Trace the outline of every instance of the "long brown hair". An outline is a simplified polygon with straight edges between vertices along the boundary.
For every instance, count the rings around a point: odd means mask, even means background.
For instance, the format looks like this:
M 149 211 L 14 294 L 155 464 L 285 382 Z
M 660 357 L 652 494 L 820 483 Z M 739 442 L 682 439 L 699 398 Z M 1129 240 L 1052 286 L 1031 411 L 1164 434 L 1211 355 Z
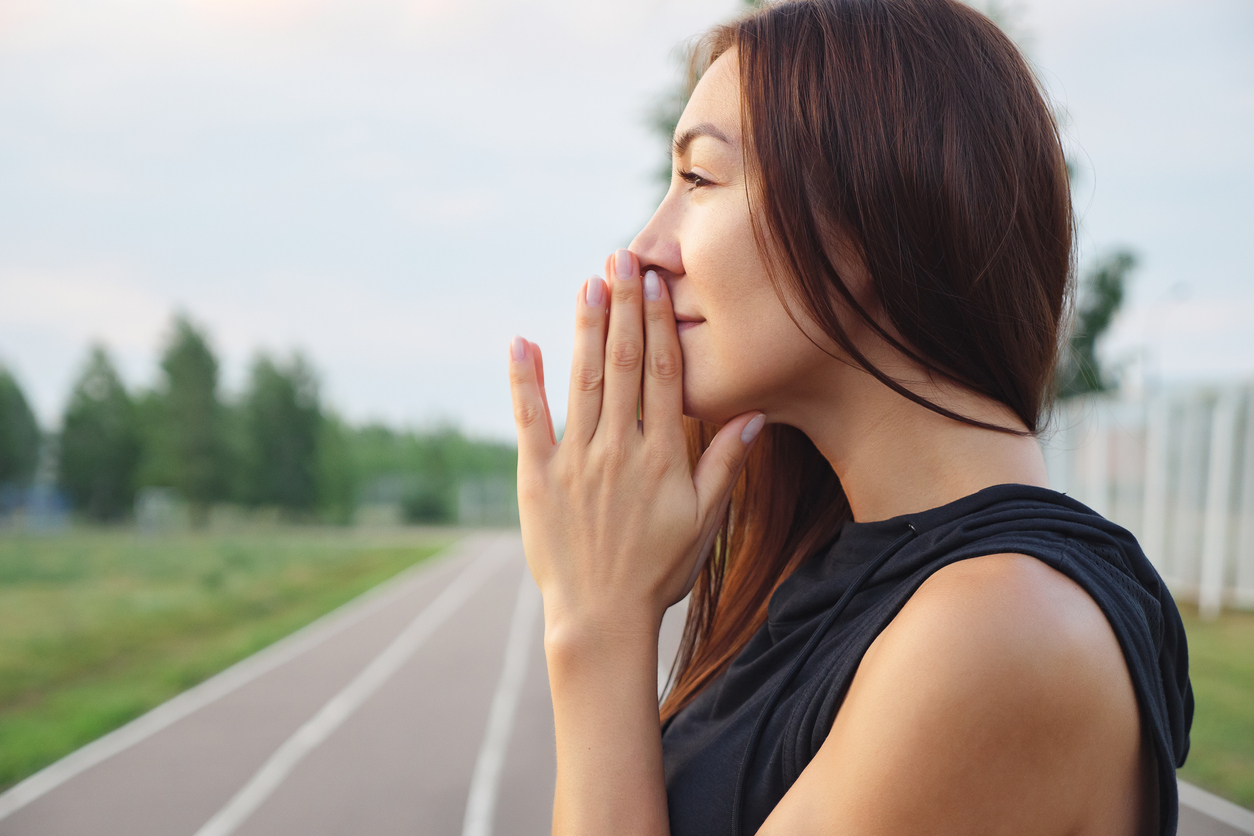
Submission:
M 1012 432 L 953 413 L 912 391 L 870 364 L 843 328 L 838 310 L 852 311 L 892 346 L 926 370 L 1007 406 L 1031 433 L 1038 432 L 1052 385 L 1063 317 L 1073 282 L 1073 223 L 1067 173 L 1055 120 L 1033 73 L 1014 44 L 986 17 L 954 0 L 793 0 L 768 6 L 709 33 L 693 53 L 693 79 L 733 48 L 739 64 L 742 130 L 754 232 L 781 300 L 792 299 L 854 363 L 903 396 L 953 420 Z M 671 689 L 660 710 L 664 719 L 681 709 L 724 670 L 764 621 L 771 592 L 799 563 L 837 535 L 851 513 L 837 474 L 803 433 L 783 424 L 764 429 L 735 488 L 711 557 L 694 586 Z M 866 268 L 889 329 L 882 326 L 858 303 L 832 261 L 833 229 Z M 685 418 L 693 464 L 718 427 Z

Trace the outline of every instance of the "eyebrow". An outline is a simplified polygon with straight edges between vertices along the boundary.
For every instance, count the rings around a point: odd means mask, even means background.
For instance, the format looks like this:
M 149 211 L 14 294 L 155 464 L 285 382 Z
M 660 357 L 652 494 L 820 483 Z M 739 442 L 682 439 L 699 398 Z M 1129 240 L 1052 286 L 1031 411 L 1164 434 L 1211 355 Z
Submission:
M 673 139 L 672 156 L 682 156 L 694 140 L 701 136 L 707 136 L 719 140 L 728 145 L 732 144 L 730 139 L 716 127 L 708 123 L 702 123 L 687 130 Z

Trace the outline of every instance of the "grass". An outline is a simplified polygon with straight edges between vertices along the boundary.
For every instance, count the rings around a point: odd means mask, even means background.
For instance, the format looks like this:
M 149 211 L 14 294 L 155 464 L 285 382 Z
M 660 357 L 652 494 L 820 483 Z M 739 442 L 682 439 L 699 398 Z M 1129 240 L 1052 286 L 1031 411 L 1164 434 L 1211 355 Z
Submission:
M 54 536 L 0 535 L 0 790 L 300 627 L 442 548 L 454 538 L 450 532 L 430 531 L 388 536 L 314 529 L 273 529 L 245 533 L 144 536 L 129 530 L 80 530 Z
M 1205 622 L 1198 620 L 1196 610 L 1183 605 L 1182 610 L 1190 652 L 1190 672 L 1196 703 L 1189 756 L 1180 774 L 1181 778 L 1250 809 L 1254 809 L 1254 612 L 1225 611 L 1217 621 Z

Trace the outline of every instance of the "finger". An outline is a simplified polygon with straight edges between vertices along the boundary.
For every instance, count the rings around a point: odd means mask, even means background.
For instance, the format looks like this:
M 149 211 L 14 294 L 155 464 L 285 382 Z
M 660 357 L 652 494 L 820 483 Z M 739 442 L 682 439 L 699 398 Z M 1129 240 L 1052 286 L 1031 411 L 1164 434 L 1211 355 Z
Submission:
M 542 353 L 537 343 L 528 341 L 528 346 L 534 353 L 537 372 L 537 379 L 541 397 L 543 402 L 551 444 L 556 444 L 556 440 L 550 407 L 547 401 Z
M 693 474 L 693 479 L 702 520 L 709 519 L 711 514 L 717 510 L 730 492 L 743 467 L 749 449 L 765 424 L 765 416 L 761 413 L 746 413 L 730 421 L 720 429 L 699 460 Z
M 642 395 L 643 407 L 642 412 L 645 435 L 662 443 L 681 446 L 685 443 L 683 428 L 682 355 L 673 308 L 666 285 L 654 270 L 645 273 L 643 282 L 645 346 L 644 374 Z
M 520 459 L 546 457 L 553 449 L 547 425 L 547 413 L 534 359 L 534 354 L 526 340 L 517 336 L 511 341 L 509 369 L 514 418 L 516 423 Z
M 611 296 L 609 324 L 605 350 L 604 391 L 599 428 L 606 428 L 614 437 L 625 437 L 637 434 L 638 405 L 640 397 L 644 342 L 641 305 L 642 290 L 635 257 L 627 250 L 619 249 L 614 258 L 615 279 L 610 280 Z
M 605 282 L 597 276 L 587 281 L 579 293 L 577 303 L 575 340 L 572 364 L 567 419 L 564 438 L 578 439 L 579 443 L 586 444 L 594 435 L 602 408 L 606 329 L 606 314 L 609 301 Z

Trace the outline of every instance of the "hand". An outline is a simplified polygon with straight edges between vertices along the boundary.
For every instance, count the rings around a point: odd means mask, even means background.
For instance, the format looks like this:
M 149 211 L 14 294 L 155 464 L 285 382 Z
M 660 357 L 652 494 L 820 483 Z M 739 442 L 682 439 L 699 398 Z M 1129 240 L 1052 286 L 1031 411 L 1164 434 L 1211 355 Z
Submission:
M 766 419 L 759 413 L 746 413 L 729 421 L 713 439 L 694 471 L 689 464 L 682 420 L 682 356 L 668 288 L 653 271 L 642 280 L 634 255 L 621 249 L 607 261 L 609 292 L 600 277 L 588 280 L 579 293 L 567 423 L 561 444 L 555 442 L 545 389 L 539 346 L 516 336 L 511 344 L 510 377 L 519 448 L 518 484 L 521 525 L 526 557 L 545 600 L 547 631 L 567 623 L 603 634 L 652 631 L 654 641 L 663 612 L 688 592 L 708 554 L 749 447 Z

